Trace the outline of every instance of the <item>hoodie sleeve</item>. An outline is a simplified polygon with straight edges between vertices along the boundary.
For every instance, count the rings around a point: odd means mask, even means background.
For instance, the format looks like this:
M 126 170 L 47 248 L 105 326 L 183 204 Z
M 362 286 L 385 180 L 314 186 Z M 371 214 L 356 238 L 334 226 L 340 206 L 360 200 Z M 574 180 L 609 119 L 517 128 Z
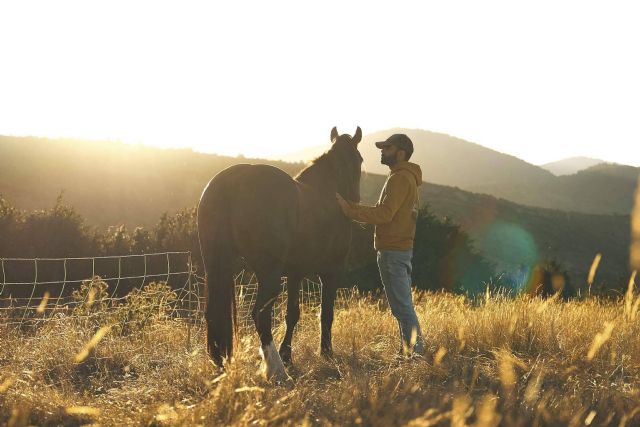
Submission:
M 383 195 L 380 201 L 374 206 L 365 206 L 357 204 L 350 204 L 351 208 L 347 214 L 348 217 L 356 221 L 377 225 L 385 224 L 391 221 L 407 196 L 412 186 L 409 177 L 403 174 L 393 174 L 387 181 Z

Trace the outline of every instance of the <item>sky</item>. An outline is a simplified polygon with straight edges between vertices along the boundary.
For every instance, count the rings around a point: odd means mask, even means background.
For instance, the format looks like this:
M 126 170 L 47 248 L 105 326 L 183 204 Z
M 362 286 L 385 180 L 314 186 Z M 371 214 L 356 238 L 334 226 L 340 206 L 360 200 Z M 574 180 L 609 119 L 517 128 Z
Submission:
M 369 1 L 269 2 L 125 1 L 5 1 L 0 2 L 0 135 L 27 135 L 115 140 L 167 147 L 191 147 L 199 151 L 272 158 L 329 142 L 330 129 L 336 125 L 341 133 L 352 133 L 358 125 L 367 133 L 394 127 L 419 128 L 453 135 L 538 164 L 578 155 L 640 166 L 640 27 L 637 23 L 640 9 L 633 1 L 493 1 L 381 2 Z

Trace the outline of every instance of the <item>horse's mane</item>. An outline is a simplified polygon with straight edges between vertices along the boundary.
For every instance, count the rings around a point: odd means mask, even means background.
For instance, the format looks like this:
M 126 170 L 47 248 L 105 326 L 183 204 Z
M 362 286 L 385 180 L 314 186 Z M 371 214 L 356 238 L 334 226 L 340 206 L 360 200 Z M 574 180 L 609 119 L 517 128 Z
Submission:
M 331 157 L 330 150 L 312 160 L 309 165 L 300 171 L 294 178 L 295 180 L 303 182 L 307 177 L 315 171 L 331 162 Z

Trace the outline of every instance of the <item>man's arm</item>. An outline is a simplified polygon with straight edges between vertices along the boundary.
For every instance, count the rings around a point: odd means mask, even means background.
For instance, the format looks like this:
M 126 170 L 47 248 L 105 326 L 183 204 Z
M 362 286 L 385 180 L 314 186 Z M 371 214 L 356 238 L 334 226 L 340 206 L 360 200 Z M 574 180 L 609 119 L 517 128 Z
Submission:
M 381 201 L 375 206 L 366 206 L 344 201 L 340 204 L 346 216 L 357 221 L 377 225 L 384 224 L 391 221 L 407 196 L 412 186 L 408 177 L 401 174 L 396 174 L 390 177 L 386 185 L 386 191 Z

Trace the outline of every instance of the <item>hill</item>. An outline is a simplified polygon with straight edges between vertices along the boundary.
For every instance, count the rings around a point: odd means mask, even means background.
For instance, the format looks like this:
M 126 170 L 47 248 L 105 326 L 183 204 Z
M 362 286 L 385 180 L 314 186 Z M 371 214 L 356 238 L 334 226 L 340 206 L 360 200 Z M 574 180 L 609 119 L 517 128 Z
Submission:
M 545 164 L 539 166 L 547 170 L 557 176 L 574 174 L 580 171 L 604 162 L 604 160 L 597 159 L 586 157 L 574 157 L 565 159 Z
M 373 143 L 382 140 L 395 133 L 405 133 L 413 140 L 415 151 L 411 160 L 421 165 L 424 181 L 440 184 L 465 188 L 480 183 L 496 183 L 513 180 L 517 183 L 525 183 L 533 181 L 550 181 L 554 178 L 550 172 L 519 159 L 449 135 L 417 129 L 394 128 L 365 135 L 359 147 L 364 159 L 364 168 L 371 173 L 387 174 L 388 168 L 380 163 L 380 153 Z M 322 147 L 319 146 L 293 153 L 285 158 L 289 160 L 307 160 L 322 152 Z
M 163 212 L 173 213 L 196 204 L 205 185 L 220 170 L 237 163 L 269 163 L 293 174 L 302 168 L 303 164 L 212 155 L 193 152 L 189 149 L 162 149 L 111 142 L 63 140 L 52 140 L 40 138 L 0 137 L 0 192 L 18 208 L 31 210 L 48 208 L 54 204 L 58 195 L 63 191 L 65 201 L 73 206 L 91 224 L 103 227 L 116 224 L 125 224 L 129 226 L 152 226 Z
M 610 284 L 623 284 L 628 273 L 628 259 L 630 239 L 630 217 L 626 215 L 596 215 L 525 206 L 484 194 L 477 194 L 454 188 L 425 182 L 421 188 L 421 203 L 429 206 L 432 211 L 457 223 L 472 237 L 478 250 L 501 271 L 513 271 L 525 269 L 541 260 L 552 259 L 561 263 L 571 275 L 577 288 L 585 288 L 588 272 L 595 255 L 600 252 L 603 256 L 597 278 Z M 374 203 L 385 178 L 377 175 L 367 175 L 363 183 L 363 201 Z
M 64 199 L 92 224 L 102 227 L 123 223 L 132 228 L 139 225 L 150 229 L 164 212 L 173 213 L 196 204 L 204 186 L 213 175 L 232 164 L 243 163 L 268 163 L 281 168 L 293 176 L 304 164 L 208 155 L 187 150 L 161 149 L 107 142 L 89 142 L 27 138 L 0 137 L 0 193 L 19 209 L 48 209 L 60 193 L 64 191 Z M 473 237 L 484 256 L 506 270 L 530 264 L 538 259 L 553 258 L 564 264 L 581 283 L 595 254 L 602 251 L 604 258 L 598 277 L 615 282 L 627 274 L 626 262 L 629 244 L 629 217 L 624 215 L 593 215 L 527 207 L 486 195 L 476 194 L 455 188 L 428 183 L 422 187 L 422 202 L 429 204 L 435 214 L 449 217 L 461 225 Z M 362 200 L 372 204 L 377 198 L 384 179 L 382 175 L 366 174 L 362 182 Z M 588 176 L 601 173 L 616 180 L 622 171 L 602 166 L 585 172 Z
M 396 128 L 365 135 L 360 147 L 364 160 L 364 167 L 368 172 L 387 174 L 387 168 L 379 162 L 379 150 L 375 148 L 374 142 L 385 139 L 393 133 L 406 133 L 414 142 L 415 150 L 412 161 L 421 165 L 425 182 L 458 187 L 472 192 L 488 194 L 521 204 L 538 207 L 596 214 L 629 214 L 632 207 L 633 195 L 640 172 L 640 168 L 622 165 L 609 164 L 594 166 L 573 175 L 556 176 L 544 168 L 530 164 L 518 158 L 457 138 L 444 134 L 415 129 Z M 310 158 L 320 152 L 322 147 L 314 147 L 286 156 L 290 160 L 300 160 Z

